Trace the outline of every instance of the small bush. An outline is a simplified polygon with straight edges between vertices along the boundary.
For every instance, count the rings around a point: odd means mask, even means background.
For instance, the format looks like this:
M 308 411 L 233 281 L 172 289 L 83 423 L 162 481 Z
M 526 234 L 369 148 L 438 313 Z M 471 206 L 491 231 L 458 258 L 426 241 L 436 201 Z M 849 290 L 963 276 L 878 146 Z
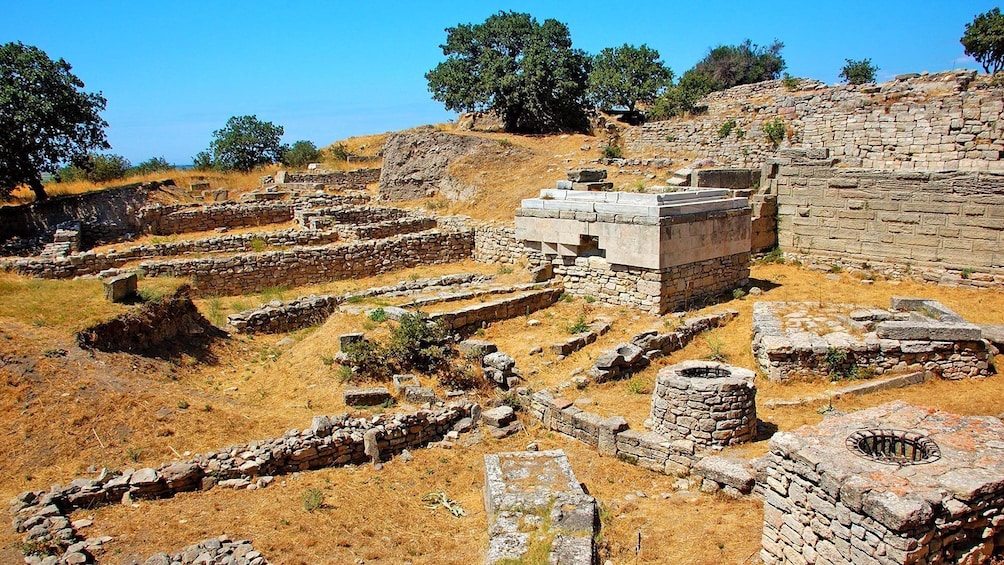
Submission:
M 127 447 L 126 454 L 132 462 L 138 462 L 144 453 L 142 449 L 134 447 Z
M 363 379 L 380 380 L 389 379 L 392 373 L 388 358 L 389 354 L 386 348 L 376 342 L 364 339 L 347 345 L 344 350 L 351 366 L 355 368 L 355 371 L 349 371 L 348 375 L 339 375 L 349 377 L 344 380 L 353 380 L 357 376 Z
M 632 379 L 627 382 L 627 389 L 629 393 L 641 395 L 642 394 L 647 394 L 648 392 L 646 384 L 642 379 Z
M 741 300 L 746 296 L 746 292 L 742 289 L 741 288 L 737 288 L 733 290 L 732 295 L 734 299 Z
M 311 513 L 323 507 L 324 503 L 324 494 L 321 489 L 311 488 L 304 491 L 302 498 L 303 506 L 306 511 Z
M 800 82 L 798 78 L 790 76 L 788 73 L 785 73 L 782 81 L 782 85 L 786 90 L 790 91 L 794 91 L 798 89 Z
M 856 60 L 846 59 L 846 63 L 838 76 L 846 82 L 853 85 L 857 85 L 875 82 L 875 78 L 878 67 L 871 64 L 871 59 Z
M 775 147 L 779 146 L 784 139 L 787 132 L 787 129 L 784 122 L 781 118 L 777 117 L 772 120 L 766 121 L 762 126 L 762 130 L 768 139 Z
M 723 363 L 728 361 L 728 356 L 723 350 L 724 344 L 720 337 L 709 333 L 705 338 L 706 343 L 709 349 L 709 353 L 706 358 L 709 360 Z
M 350 154 L 347 147 L 344 143 L 336 143 L 327 149 L 329 157 L 336 161 L 347 161 Z
M 484 379 L 478 375 L 473 366 L 469 364 L 453 367 L 448 370 L 439 376 L 440 385 L 451 390 L 472 390 L 482 388 L 485 383 Z
M 607 158 L 616 159 L 622 158 L 623 154 L 622 150 L 618 145 L 611 144 L 604 147 L 602 151 L 603 156 Z
M 500 275 L 505 275 L 513 273 L 513 268 L 510 266 L 503 264 L 498 267 L 497 272 Z
M 761 258 L 759 262 L 766 264 L 785 264 L 785 259 L 783 251 L 779 247 L 775 247 L 775 248 Z
M 970 279 L 970 278 L 975 272 L 976 271 L 972 268 L 967 267 L 967 268 L 962 269 L 961 274 L 961 278 L 966 279 Z
M 722 124 L 718 131 L 718 135 L 719 139 L 723 139 L 729 136 L 735 128 L 737 124 L 734 119 L 730 119 Z
M 511 148 L 514 144 L 508 139 L 503 138 L 498 140 L 498 144 L 503 148 Z
M 378 307 L 369 313 L 369 319 L 375 322 L 380 323 L 386 321 L 388 317 L 384 308 Z
M 566 331 L 570 334 L 575 334 L 588 332 L 590 329 L 589 325 L 586 322 L 584 313 L 580 313 L 576 319 L 574 323 L 566 327 Z
M 188 409 L 190 405 L 189 404 L 186 400 L 179 400 L 177 404 L 177 408 L 183 410 Z

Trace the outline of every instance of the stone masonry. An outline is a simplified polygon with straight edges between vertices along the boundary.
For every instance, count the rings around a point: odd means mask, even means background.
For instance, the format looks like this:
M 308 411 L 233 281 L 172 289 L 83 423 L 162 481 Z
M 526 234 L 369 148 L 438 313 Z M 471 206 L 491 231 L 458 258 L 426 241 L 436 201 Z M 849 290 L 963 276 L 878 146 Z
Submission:
M 978 378 L 989 376 L 989 346 L 983 338 L 980 326 L 968 323 L 935 300 L 893 298 L 891 310 L 817 304 L 758 302 L 753 307 L 753 351 L 759 365 L 772 381 L 784 381 L 796 378 L 833 378 L 923 370 L 946 379 Z
M 758 480 L 765 485 L 761 560 L 768 565 L 792 563 L 879 565 L 986 563 L 1004 544 L 1004 425 L 995 417 L 962 416 L 911 406 L 899 401 L 849 414 L 826 418 L 816 426 L 774 434 Z
M 766 121 L 781 119 L 787 130 L 787 142 L 796 147 L 827 150 L 850 166 L 893 171 L 929 170 L 934 171 L 1004 171 L 1004 100 L 1000 86 L 991 86 L 991 77 L 977 76 L 975 71 L 963 70 L 900 77 L 880 85 L 825 85 L 817 81 L 800 80 L 796 89 L 788 91 L 780 80 L 745 85 L 710 94 L 703 101 L 709 110 L 698 115 L 645 124 L 625 132 L 625 147 L 632 152 L 663 152 L 668 155 L 691 154 L 697 159 L 709 158 L 725 166 L 759 166 L 775 152 L 761 128 Z M 724 139 L 720 135 L 721 127 L 730 119 L 736 122 Z
M 516 215 L 516 235 L 530 248 L 552 260 L 555 272 L 571 294 L 590 295 L 604 302 L 631 306 L 657 314 L 694 303 L 729 289 L 745 285 L 749 278 L 750 210 L 747 198 L 733 198 L 729 190 L 715 189 L 659 194 L 634 194 L 615 192 L 586 192 L 560 190 L 542 190 L 539 198 L 524 200 Z
M 897 274 L 918 273 L 930 280 L 982 286 L 1004 283 L 1004 172 L 962 172 L 882 171 L 836 167 L 826 152 L 784 151 L 768 161 L 765 188 L 778 197 L 778 244 L 785 252 L 800 255 L 813 262 L 825 264 L 840 261 L 846 266 L 894 266 Z

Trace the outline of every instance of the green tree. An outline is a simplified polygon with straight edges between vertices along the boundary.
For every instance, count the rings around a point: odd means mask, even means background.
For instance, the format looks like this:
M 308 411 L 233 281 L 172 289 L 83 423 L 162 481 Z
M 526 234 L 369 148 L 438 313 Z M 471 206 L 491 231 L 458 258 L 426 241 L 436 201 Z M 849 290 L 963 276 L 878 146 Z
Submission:
M 433 98 L 444 103 L 447 109 L 455 111 L 493 111 L 498 114 L 509 132 L 537 133 L 584 128 L 587 124 L 584 108 L 589 62 L 588 56 L 581 50 L 573 49 L 568 26 L 551 18 L 540 24 L 528 14 L 502 11 L 489 17 L 482 24 L 464 24 L 446 29 L 447 41 L 441 48 L 446 59 L 425 75 Z
M 320 160 L 321 156 L 320 152 L 313 142 L 305 140 L 295 141 L 289 148 L 285 150 L 282 156 L 282 163 L 287 166 L 292 167 L 303 167 L 310 163 L 316 162 Z
M 780 53 L 785 44 L 776 40 L 768 47 L 757 46 L 748 39 L 736 46 L 722 45 L 711 49 L 704 59 L 697 63 L 693 70 L 710 78 L 716 86 L 715 90 L 724 90 L 735 86 L 777 79 L 786 65 Z
M 211 146 L 213 167 L 225 170 L 233 170 L 248 172 L 259 166 L 279 162 L 285 149 L 280 140 L 284 132 L 284 127 L 258 120 L 256 115 L 232 116 L 223 128 L 214 132 Z
M 129 172 L 131 174 L 146 174 L 154 172 L 170 170 L 174 168 L 171 164 L 167 162 L 165 158 L 161 157 L 153 157 L 132 168 Z
M 960 41 L 964 46 L 965 54 L 971 56 L 980 63 L 986 73 L 995 73 L 1004 69 L 1004 17 L 1001 13 L 1000 8 L 996 7 L 975 17 L 971 23 L 966 24 L 965 31 Z
M 712 91 L 720 89 L 720 85 L 710 76 L 691 69 L 686 72 L 680 79 L 678 84 L 670 86 L 660 97 L 656 99 L 646 112 L 648 118 L 654 120 L 662 120 L 681 115 L 687 112 L 694 112 L 698 110 L 697 101 Z
M 215 167 L 211 154 L 207 151 L 203 151 L 196 154 L 193 158 L 193 169 L 200 171 L 208 171 L 214 169 Z
M 846 59 L 846 62 L 839 75 L 839 77 L 848 83 L 853 85 L 857 85 L 875 82 L 876 73 L 879 67 L 872 65 L 871 59 L 856 60 Z
M 106 106 L 106 99 L 99 93 L 83 92 L 84 83 L 71 72 L 71 65 L 61 58 L 53 62 L 43 50 L 19 42 L 0 45 L 0 159 L 0 198 L 6 198 L 18 185 L 27 184 L 34 193 L 37 202 L 48 198 L 41 180 L 43 172 L 56 173 L 60 164 L 80 158 L 91 149 L 109 149 L 104 130 L 108 124 L 98 115 Z
M 606 48 L 594 57 L 591 71 L 589 75 L 589 97 L 597 105 L 604 108 L 623 106 L 633 113 L 638 102 L 651 102 L 672 82 L 673 73 L 660 59 L 658 51 L 643 44 L 639 48 L 625 43 L 622 47 Z
M 130 162 L 123 156 L 112 154 L 99 154 L 91 153 L 82 158 L 77 158 L 70 164 L 59 169 L 57 175 L 60 182 L 70 182 L 83 180 L 98 183 L 124 178 L 130 168 Z

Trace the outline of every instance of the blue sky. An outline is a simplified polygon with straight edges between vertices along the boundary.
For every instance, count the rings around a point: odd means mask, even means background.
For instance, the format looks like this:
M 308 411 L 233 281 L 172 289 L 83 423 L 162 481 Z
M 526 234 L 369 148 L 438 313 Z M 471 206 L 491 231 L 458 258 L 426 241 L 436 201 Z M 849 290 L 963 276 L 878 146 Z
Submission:
M 352 135 L 384 132 L 455 118 L 430 97 L 423 75 L 441 60 L 446 27 L 480 21 L 500 10 L 527 11 L 539 20 L 555 18 L 569 25 L 574 46 L 593 54 L 605 47 L 644 43 L 658 50 L 678 77 L 716 45 L 750 40 L 764 46 L 776 38 L 786 43 L 783 52 L 789 74 L 834 83 L 845 58 L 869 58 L 878 65 L 880 81 L 904 73 L 978 67 L 965 57 L 959 40 L 968 21 L 998 4 L 983 0 L 779 1 L 639 1 L 624 3 L 590 1 L 493 2 L 457 1 L 394 2 L 203 1 L 0 0 L 0 43 L 19 41 L 40 47 L 53 58 L 65 58 L 90 91 L 101 91 L 108 101 L 105 113 L 112 150 L 136 163 L 156 155 L 183 165 L 210 143 L 212 133 L 232 115 L 252 114 L 285 127 L 285 142 L 307 139 L 321 146 Z

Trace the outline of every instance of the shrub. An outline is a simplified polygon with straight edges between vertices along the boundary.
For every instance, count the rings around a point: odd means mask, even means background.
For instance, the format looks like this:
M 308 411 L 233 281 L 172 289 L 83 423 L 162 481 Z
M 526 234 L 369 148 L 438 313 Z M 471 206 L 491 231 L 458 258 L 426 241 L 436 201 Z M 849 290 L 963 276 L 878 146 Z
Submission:
M 846 82 L 853 85 L 857 85 L 875 82 L 875 78 L 878 67 L 871 64 L 871 59 L 858 60 L 846 59 L 846 63 L 838 76 Z
M 777 117 L 762 124 L 762 130 L 768 139 L 775 147 L 779 146 L 784 139 L 787 131 L 784 121 L 781 118 Z
M 459 366 L 451 367 L 439 376 L 439 384 L 451 390 L 471 390 L 481 388 L 485 383 L 484 379 L 478 375 L 473 366 L 469 364 Z
M 709 349 L 709 353 L 706 358 L 709 360 L 719 362 L 728 362 L 728 355 L 723 350 L 724 344 L 720 337 L 709 333 L 705 338 L 706 343 Z
M 737 124 L 734 119 L 730 119 L 721 125 L 718 131 L 718 135 L 719 139 L 723 139 L 729 136 Z
M 310 488 L 305 490 L 302 496 L 303 507 L 308 512 L 313 512 L 323 507 L 324 501 L 324 492 L 320 489 L 314 488 Z
M 173 166 L 162 157 L 153 157 L 128 170 L 128 174 L 135 175 L 147 174 L 160 171 L 165 171 L 173 169 Z
M 286 148 L 281 157 L 282 164 L 290 167 L 301 168 L 309 164 L 320 160 L 321 154 L 313 142 L 306 140 L 300 140 L 295 142 L 292 146 Z
M 347 161 L 350 154 L 347 147 L 344 143 L 335 143 L 327 149 L 329 156 L 336 161 Z
M 392 374 L 392 370 L 389 364 L 389 354 L 386 348 L 379 343 L 368 339 L 364 339 L 345 346 L 344 351 L 351 365 L 355 370 L 350 373 L 350 381 L 356 377 L 369 380 L 387 380 Z
M 623 157 L 623 153 L 621 148 L 614 144 L 609 144 L 603 148 L 602 153 L 604 157 L 614 159 L 618 159 Z
M 382 307 L 378 307 L 369 313 L 369 319 L 375 322 L 379 323 L 387 320 L 388 318 L 386 312 Z
M 575 334 L 588 332 L 590 328 L 589 327 L 585 320 L 585 313 L 580 313 L 573 324 L 569 325 L 565 330 L 570 334 Z
M 746 292 L 741 288 L 737 288 L 732 290 L 732 295 L 734 299 L 741 300 L 746 296 Z
M 791 76 L 786 72 L 782 80 L 782 85 L 786 90 L 791 91 L 797 90 L 801 81 L 797 78 Z

